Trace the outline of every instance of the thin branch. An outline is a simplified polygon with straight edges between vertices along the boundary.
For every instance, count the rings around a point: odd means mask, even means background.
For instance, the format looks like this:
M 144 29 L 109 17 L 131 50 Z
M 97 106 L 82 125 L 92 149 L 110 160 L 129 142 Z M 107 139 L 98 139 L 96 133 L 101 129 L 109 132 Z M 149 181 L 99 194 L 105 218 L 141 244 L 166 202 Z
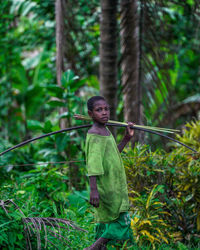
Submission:
M 41 136 L 30 139 L 22 142 L 6 150 L 1 153 L 0 152 L 0 156 L 1 156 L 6 153 L 10 151 L 23 146 L 29 143 L 46 137 L 60 133 L 67 132 L 74 130 L 84 128 L 88 128 L 92 126 L 90 125 L 82 125 L 80 126 L 72 127 L 63 129 L 56 131 L 45 134 Z
M 60 130 L 45 134 L 41 136 L 30 139 L 20 143 L 0 153 L 0 157 L 1 156 L 6 153 L 10 151 L 23 146 L 29 143 L 46 137 L 60 133 L 66 132 L 70 131 L 84 128 L 88 128 L 92 126 L 92 124 L 88 124 L 84 125 L 76 126 Z M 197 153 L 197 151 L 181 142 L 177 140 L 163 134 L 153 131 L 147 129 L 141 128 L 132 127 L 132 129 L 137 130 L 138 130 L 154 134 L 159 135 L 159 136 L 164 137 L 177 143 L 183 146 L 184 146 L 189 149 L 196 153 Z M 109 123 L 108 126 L 123 127 L 128 127 L 125 125 L 113 124 Z
M 186 145 L 183 143 L 173 138 L 163 134 L 153 131 L 146 129 L 140 128 L 136 128 L 136 130 L 140 130 L 146 132 L 147 132 L 158 135 L 162 137 L 166 138 L 175 142 L 183 146 L 184 146 L 189 149 L 196 153 L 198 153 L 197 151 L 187 145 Z M 112 126 L 124 127 L 128 127 L 127 126 L 123 125 L 118 125 L 112 124 Z M 134 127 L 130 127 L 133 129 L 134 129 Z

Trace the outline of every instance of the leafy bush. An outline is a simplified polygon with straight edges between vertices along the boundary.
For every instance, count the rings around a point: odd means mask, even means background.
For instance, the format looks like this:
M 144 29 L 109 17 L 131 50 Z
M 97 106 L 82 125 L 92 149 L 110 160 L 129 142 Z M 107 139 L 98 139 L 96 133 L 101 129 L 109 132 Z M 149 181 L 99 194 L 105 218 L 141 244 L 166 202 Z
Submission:
M 78 244 L 83 248 L 89 245 L 92 241 L 94 237 L 94 224 L 92 223 L 93 217 L 88 204 L 87 199 L 88 193 L 85 191 L 76 191 L 69 193 L 64 182 L 65 182 L 65 175 L 59 174 L 59 170 L 54 168 L 53 169 L 46 167 L 46 172 L 43 168 L 42 173 L 35 171 L 31 171 L 21 178 L 17 179 L 17 183 L 10 185 L 5 185 L 0 191 L 0 196 L 5 200 L 0 200 L 0 243 L 1 249 L 25 249 L 26 247 L 27 232 L 28 232 L 31 243 L 33 249 L 37 249 L 39 240 L 42 248 L 44 250 L 46 243 L 48 246 L 53 244 L 60 249 L 66 249 L 66 243 L 71 247 L 75 249 Z M 73 224 L 77 225 L 86 231 L 90 229 L 90 235 L 77 229 L 77 227 L 66 226 L 66 220 Z M 14 203 L 10 202 L 6 197 L 12 198 Z M 26 226 L 26 232 L 24 229 L 23 222 Z M 61 235 L 61 239 L 59 241 L 59 235 Z
M 130 148 L 126 150 L 126 154 L 123 158 L 126 170 L 130 196 L 132 205 L 131 209 L 134 215 L 133 226 L 133 231 L 138 242 L 151 242 L 154 246 L 154 242 L 163 240 L 165 242 L 173 240 L 175 242 L 181 240 L 185 242 L 192 242 L 198 244 L 200 236 L 200 158 L 200 120 L 186 125 L 187 129 L 183 131 L 183 136 L 177 135 L 178 139 L 199 151 L 195 154 L 184 147 L 177 146 L 169 153 L 159 149 L 152 153 L 150 149 L 147 145 L 136 145 L 133 150 Z M 151 196 L 152 202 L 149 212 L 147 204 Z M 155 231 L 158 227 L 162 231 L 155 236 Z M 163 191 L 155 192 L 155 185 Z M 152 223 L 151 213 L 156 213 Z M 166 231 L 165 235 L 161 234 Z M 160 221 L 161 225 L 157 222 Z M 157 224 L 155 225 L 156 220 Z
M 149 249 L 149 244 L 155 248 L 158 248 L 158 244 L 167 248 L 166 244 L 173 244 L 178 250 L 180 244 L 199 246 L 199 220 L 200 165 L 199 154 L 194 154 L 182 147 L 175 147 L 172 152 L 168 153 L 163 150 L 157 150 L 152 152 L 149 146 L 138 144 L 133 150 L 128 147 L 123 157 L 124 164 L 127 171 L 127 178 L 129 189 L 131 204 L 131 209 L 133 217 L 132 222 L 133 233 L 135 240 L 140 247 Z M 41 165 L 36 163 L 47 160 L 52 161 L 66 160 L 63 156 L 63 149 L 59 152 L 61 137 L 50 137 L 39 145 L 32 145 L 28 148 L 24 148 L 19 151 L 7 155 L 1 162 L 5 164 L 9 162 L 25 163 L 27 159 L 31 157 L 31 162 L 36 164 L 35 166 L 24 167 L 22 171 L 18 171 L 18 169 L 11 165 L 0 169 L 3 174 L 0 191 L 0 196 L 2 200 L 12 199 L 22 210 L 26 218 L 51 217 L 62 218 L 74 221 L 82 228 L 88 230 L 88 234 L 76 231 L 66 232 L 62 232 L 64 237 L 68 238 L 72 247 L 76 249 L 77 245 L 83 248 L 90 245 L 94 238 L 94 228 L 92 211 L 89 210 L 86 191 L 76 191 L 70 188 L 68 165 L 48 164 Z M 25 249 L 25 239 L 23 226 L 21 221 L 22 217 L 12 206 L 9 211 L 9 218 L 3 209 L 0 209 L 0 230 L 1 234 L 0 241 L 1 246 L 7 249 Z M 185 140 L 188 138 L 189 144 L 199 150 L 199 143 L 196 142 L 198 133 L 194 132 L 199 128 L 199 122 L 195 122 L 191 127 L 187 125 L 188 129 L 179 140 Z M 49 235 L 51 241 L 61 249 L 65 249 L 62 243 L 57 241 L 52 235 Z M 45 233 L 43 229 L 41 236 L 43 246 L 45 246 Z M 82 170 L 80 173 L 84 183 L 84 164 L 81 164 Z M 34 235 L 31 243 L 37 248 L 37 241 Z M 133 249 L 137 249 L 136 243 L 134 243 Z M 82 151 L 77 154 L 82 158 Z
M 12 207 L 9 213 L 9 214 L 4 211 L 0 205 L 0 243 L 1 249 L 25 249 L 25 243 L 24 245 L 25 239 L 23 233 L 23 225 L 21 220 L 21 216 L 20 212 Z M 2 203 L 4 201 L 1 201 L 1 205 Z
M 87 235 L 87 230 L 81 228 L 74 223 L 71 219 L 76 220 L 82 220 L 81 224 L 85 224 L 87 228 L 91 228 L 92 224 L 90 223 L 92 218 L 90 211 L 86 211 L 87 209 L 87 204 L 82 202 L 81 201 L 82 205 L 81 209 L 83 212 L 80 212 L 80 208 L 71 206 L 71 210 L 67 209 L 60 210 L 59 214 L 54 204 L 53 208 L 54 211 L 53 216 L 55 217 L 27 217 L 24 213 L 26 209 L 20 209 L 14 201 L 10 200 L 5 200 L 7 201 L 0 200 L 0 224 L 1 222 L 0 230 L 1 234 L 0 239 L 0 243 L 1 249 L 37 249 L 39 250 L 44 249 L 49 246 L 53 246 L 53 248 L 66 249 L 66 245 L 69 249 L 77 248 L 73 246 L 82 245 L 83 247 L 87 244 L 89 245 L 88 239 L 90 235 L 93 236 L 93 234 Z M 30 211 L 29 216 L 35 214 Z M 85 215 L 84 220 L 81 214 Z M 85 243 L 83 240 L 85 237 Z
M 137 196 L 134 198 L 130 198 L 131 202 L 134 204 L 135 208 L 134 210 L 135 214 L 134 219 L 132 219 L 131 227 L 136 240 L 139 244 L 141 246 L 146 240 L 151 242 L 152 246 L 155 247 L 155 242 L 160 242 L 164 241 L 164 242 L 168 243 L 167 239 L 168 235 L 167 228 L 168 226 L 164 220 L 162 219 L 163 215 L 171 215 L 163 210 L 164 203 L 160 202 L 156 196 L 159 192 L 163 193 L 164 190 L 162 185 L 155 185 L 149 194 L 140 195 L 140 194 L 132 191 L 132 193 Z

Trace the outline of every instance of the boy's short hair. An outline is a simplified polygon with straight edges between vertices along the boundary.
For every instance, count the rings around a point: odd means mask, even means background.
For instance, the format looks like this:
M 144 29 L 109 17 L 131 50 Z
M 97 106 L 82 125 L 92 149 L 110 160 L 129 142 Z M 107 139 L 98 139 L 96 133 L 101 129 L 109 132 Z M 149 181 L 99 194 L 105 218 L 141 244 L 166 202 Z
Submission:
M 104 97 L 100 96 L 95 96 L 91 97 L 90 99 L 88 99 L 87 103 L 87 107 L 89 111 L 93 111 L 94 105 L 95 102 L 101 100 L 102 100 L 106 101 Z

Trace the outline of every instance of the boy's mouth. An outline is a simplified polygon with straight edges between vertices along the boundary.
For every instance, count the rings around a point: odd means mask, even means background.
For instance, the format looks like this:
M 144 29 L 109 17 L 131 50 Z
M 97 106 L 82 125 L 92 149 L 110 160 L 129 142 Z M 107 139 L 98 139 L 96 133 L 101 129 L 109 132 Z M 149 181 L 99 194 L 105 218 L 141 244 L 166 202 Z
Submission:
M 107 121 L 108 121 L 108 117 L 103 117 L 100 119 Z

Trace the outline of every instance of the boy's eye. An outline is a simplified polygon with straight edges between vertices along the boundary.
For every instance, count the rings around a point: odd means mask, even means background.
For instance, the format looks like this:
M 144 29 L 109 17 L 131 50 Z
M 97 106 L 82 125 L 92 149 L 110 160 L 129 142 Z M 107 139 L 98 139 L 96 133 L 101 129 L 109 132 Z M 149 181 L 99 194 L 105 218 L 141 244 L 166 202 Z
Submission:
M 105 108 L 98 108 L 94 111 L 99 112 L 100 112 L 104 109 L 105 111 L 109 111 L 111 109 L 109 107 L 105 107 Z

